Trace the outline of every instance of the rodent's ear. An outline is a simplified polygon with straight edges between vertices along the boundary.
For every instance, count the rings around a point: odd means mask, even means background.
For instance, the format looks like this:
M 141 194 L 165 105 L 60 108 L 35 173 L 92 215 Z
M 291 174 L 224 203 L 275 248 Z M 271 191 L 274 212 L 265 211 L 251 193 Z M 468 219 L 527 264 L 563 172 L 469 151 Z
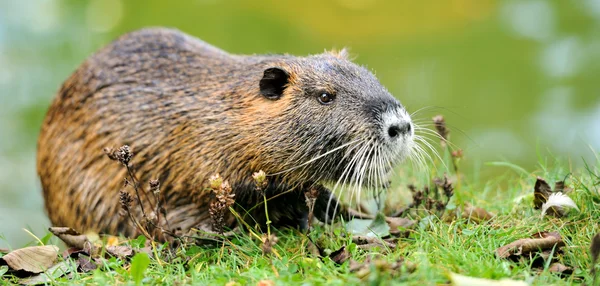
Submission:
M 275 100 L 281 97 L 285 88 L 288 83 L 289 78 L 289 74 L 284 70 L 280 68 L 274 67 L 265 70 L 263 77 L 260 81 L 260 91 L 262 95 L 269 99 Z

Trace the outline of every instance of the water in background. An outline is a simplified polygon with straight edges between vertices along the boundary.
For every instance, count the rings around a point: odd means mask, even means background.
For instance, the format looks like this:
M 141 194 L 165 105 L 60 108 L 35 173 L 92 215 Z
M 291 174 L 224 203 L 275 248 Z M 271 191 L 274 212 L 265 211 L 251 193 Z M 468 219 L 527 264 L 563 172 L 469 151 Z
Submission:
M 547 151 L 578 164 L 585 158 L 593 159 L 591 148 L 600 149 L 600 0 L 560 1 L 493 1 L 489 0 L 427 1 L 338 0 L 334 1 L 242 1 L 200 0 L 188 1 L 136 0 L 69 0 L 0 0 L 0 235 L 0 246 L 20 246 L 32 240 L 21 228 L 29 228 L 40 236 L 48 225 L 35 168 L 36 137 L 47 107 L 61 83 L 90 54 L 122 33 L 147 26 L 169 26 L 178 28 L 233 53 L 289 53 L 301 55 L 321 52 L 325 49 L 349 47 L 357 62 L 375 71 L 383 84 L 412 111 L 425 107 L 433 107 L 418 113 L 417 118 L 427 120 L 437 113 L 444 113 L 454 130 L 452 140 L 465 151 L 469 164 L 501 160 L 507 160 L 533 171 L 537 162 L 537 153 Z M 483 179 L 499 171 L 493 167 L 483 167 Z

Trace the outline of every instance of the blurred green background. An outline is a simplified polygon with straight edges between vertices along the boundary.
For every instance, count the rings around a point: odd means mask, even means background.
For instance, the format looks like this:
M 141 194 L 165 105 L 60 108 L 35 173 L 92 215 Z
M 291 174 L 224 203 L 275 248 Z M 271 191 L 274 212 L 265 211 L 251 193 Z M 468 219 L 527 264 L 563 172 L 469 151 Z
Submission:
M 18 247 L 32 240 L 22 229 L 29 228 L 40 236 L 48 226 L 35 167 L 36 140 L 45 111 L 59 86 L 87 56 L 122 33 L 148 26 L 169 26 L 178 28 L 232 53 L 288 53 L 303 55 L 321 52 L 325 49 L 349 47 L 357 62 L 375 71 L 382 83 L 412 111 L 425 107 L 433 107 L 420 112 L 417 117 L 426 120 L 438 113 L 444 114 L 453 129 L 452 140 L 465 151 L 467 168 L 480 168 L 484 162 L 504 160 L 519 164 L 528 170 L 536 168 L 538 152 L 548 152 L 580 166 L 582 158 L 593 159 L 591 148 L 600 149 L 600 0 L 514 1 L 468 0 L 383 1 L 379 0 L 241 1 L 205 0 L 172 1 L 126 0 L 0 0 L 0 236 L 0 246 Z M 503 170 L 483 165 L 481 178 L 488 178 Z

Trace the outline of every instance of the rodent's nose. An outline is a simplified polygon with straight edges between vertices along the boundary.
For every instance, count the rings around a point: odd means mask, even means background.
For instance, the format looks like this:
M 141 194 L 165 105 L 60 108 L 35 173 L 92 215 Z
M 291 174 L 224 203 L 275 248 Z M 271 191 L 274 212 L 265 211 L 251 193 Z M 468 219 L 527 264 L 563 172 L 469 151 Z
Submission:
M 410 133 L 412 129 L 411 123 L 409 122 L 404 122 L 400 123 L 395 123 L 389 126 L 388 129 L 388 134 L 390 138 L 394 139 L 402 135 Z

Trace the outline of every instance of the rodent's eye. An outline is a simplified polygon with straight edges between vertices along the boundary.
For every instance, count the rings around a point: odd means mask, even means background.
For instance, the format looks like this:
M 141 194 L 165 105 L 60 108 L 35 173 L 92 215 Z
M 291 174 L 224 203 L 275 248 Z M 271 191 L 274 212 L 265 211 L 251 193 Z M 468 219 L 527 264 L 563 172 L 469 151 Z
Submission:
M 335 95 L 329 93 L 323 92 L 325 93 L 321 93 L 318 97 L 319 102 L 322 104 L 329 104 L 333 102 L 335 98 Z

